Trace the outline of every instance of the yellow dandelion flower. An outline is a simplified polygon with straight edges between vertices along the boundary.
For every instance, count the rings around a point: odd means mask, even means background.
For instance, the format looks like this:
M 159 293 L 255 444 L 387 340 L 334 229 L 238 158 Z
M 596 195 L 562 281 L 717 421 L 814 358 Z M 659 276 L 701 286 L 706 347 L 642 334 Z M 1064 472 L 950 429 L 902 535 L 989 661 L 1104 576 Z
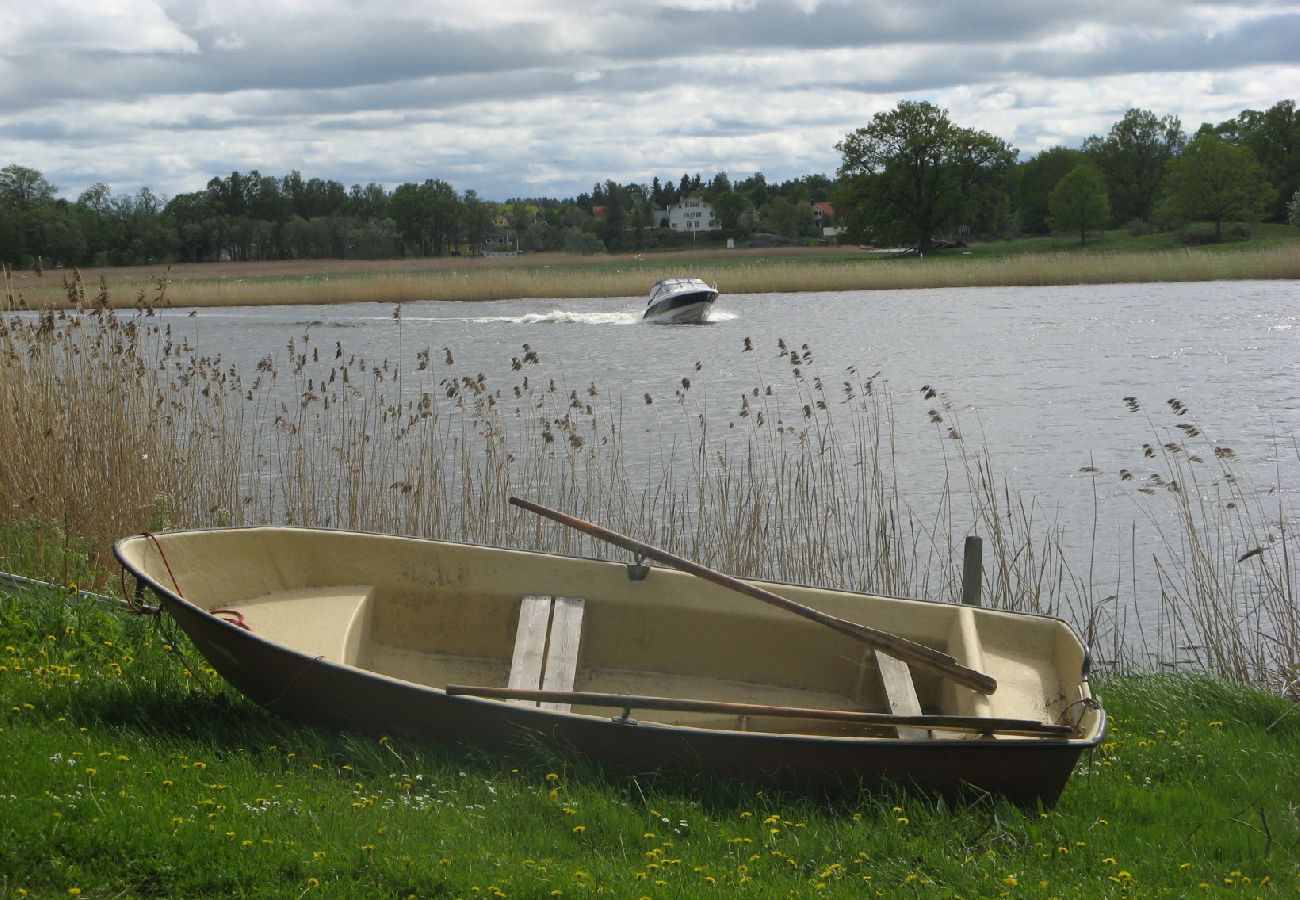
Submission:
M 80 887 L 74 887 L 76 886 L 68 888 L 67 892 L 69 896 L 79 896 L 82 892 Z
M 581 824 L 574 826 L 572 830 L 574 834 L 581 834 L 585 832 L 586 826 Z
M 310 888 L 315 888 L 320 886 L 320 880 L 314 877 L 310 877 L 312 878 L 307 879 L 307 886 Z
M 1003 884 L 1008 887 L 1016 887 L 1018 884 L 1018 879 L 1013 875 L 1007 875 L 1002 881 Z

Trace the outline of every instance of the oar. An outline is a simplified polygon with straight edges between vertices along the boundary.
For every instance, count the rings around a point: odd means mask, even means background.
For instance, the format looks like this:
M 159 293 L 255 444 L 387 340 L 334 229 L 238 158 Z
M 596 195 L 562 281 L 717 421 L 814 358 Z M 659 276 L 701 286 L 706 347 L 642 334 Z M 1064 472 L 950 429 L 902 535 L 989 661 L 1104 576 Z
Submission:
M 981 693 L 990 694 L 996 690 L 997 682 L 992 677 L 962 665 L 950 655 L 897 635 L 832 616 L 674 554 L 597 525 L 518 497 L 511 496 L 510 503 L 556 521 L 592 536 L 624 548 L 642 557 L 654 560 L 781 608 L 861 641 L 889 655 L 921 668 L 927 669 Z
M 899 715 L 846 710 L 765 705 L 752 703 L 576 691 L 561 691 L 480 686 L 446 685 L 446 694 L 501 699 L 518 699 L 552 703 L 623 708 L 626 712 L 634 708 L 695 712 L 711 712 L 741 716 L 792 718 L 848 722 L 863 725 L 895 727 L 904 726 L 935 730 L 982 734 L 1007 734 L 1043 737 L 1068 737 L 1073 734 L 1073 727 L 1023 719 L 936 715 Z

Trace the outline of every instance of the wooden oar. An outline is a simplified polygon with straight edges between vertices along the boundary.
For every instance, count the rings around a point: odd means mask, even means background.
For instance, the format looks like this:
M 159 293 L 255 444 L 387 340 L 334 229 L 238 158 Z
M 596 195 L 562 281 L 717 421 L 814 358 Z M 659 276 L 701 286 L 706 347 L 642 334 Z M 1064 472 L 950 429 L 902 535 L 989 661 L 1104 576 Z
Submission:
M 634 708 L 697 712 L 713 712 L 731 715 L 828 720 L 889 727 L 906 726 L 925 729 L 983 734 L 1009 734 L 1042 737 L 1069 737 L 1073 732 L 1072 726 L 1044 723 L 1033 720 L 932 715 L 900 715 L 844 710 L 763 705 L 751 703 L 575 691 L 564 691 L 455 685 L 447 685 L 446 692 L 450 695 L 462 695 L 498 699 L 519 699 L 550 703 L 614 707 L 629 710 Z
M 962 665 L 950 655 L 906 638 L 830 615 L 658 548 L 605 528 L 521 498 L 511 496 L 510 503 L 631 551 L 640 556 L 657 561 L 786 610 L 861 641 L 889 655 L 919 667 L 924 668 L 981 693 L 990 694 L 996 690 L 997 682 L 992 677 Z

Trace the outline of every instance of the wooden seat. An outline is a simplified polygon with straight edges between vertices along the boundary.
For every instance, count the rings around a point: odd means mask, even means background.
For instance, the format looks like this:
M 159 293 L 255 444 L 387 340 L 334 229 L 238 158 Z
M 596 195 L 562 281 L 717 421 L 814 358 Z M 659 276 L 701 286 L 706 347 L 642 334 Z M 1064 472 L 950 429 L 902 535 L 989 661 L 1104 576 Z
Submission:
M 582 598 L 538 595 L 527 595 L 522 599 L 508 686 L 514 688 L 572 691 L 576 674 L 585 602 Z M 536 703 L 532 701 L 515 700 L 511 702 L 565 712 L 569 711 L 571 705 L 563 703 Z
M 889 706 L 889 712 L 896 715 L 913 716 L 921 715 L 922 711 L 908 664 L 903 661 L 879 651 L 873 651 L 880 674 L 882 686 Z M 899 725 L 895 727 L 899 739 L 923 740 L 932 738 L 932 733 L 927 729 Z

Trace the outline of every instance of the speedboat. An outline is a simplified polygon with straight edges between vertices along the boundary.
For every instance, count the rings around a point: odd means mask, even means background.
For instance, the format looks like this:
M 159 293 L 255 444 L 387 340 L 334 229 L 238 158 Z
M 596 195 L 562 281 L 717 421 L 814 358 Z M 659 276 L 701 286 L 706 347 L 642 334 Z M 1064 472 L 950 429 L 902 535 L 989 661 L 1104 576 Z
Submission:
M 699 278 L 678 277 L 660 280 L 652 286 L 643 321 L 668 324 L 694 324 L 704 322 L 711 307 L 719 292 Z

